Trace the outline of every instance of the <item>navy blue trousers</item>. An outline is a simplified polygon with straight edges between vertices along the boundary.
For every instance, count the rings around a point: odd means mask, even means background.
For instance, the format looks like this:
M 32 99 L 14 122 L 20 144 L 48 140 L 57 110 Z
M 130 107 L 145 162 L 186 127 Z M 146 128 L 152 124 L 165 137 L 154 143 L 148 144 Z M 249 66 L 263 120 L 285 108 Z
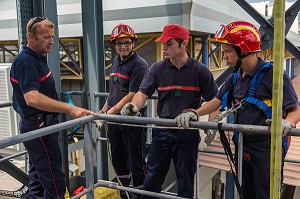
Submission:
M 244 153 L 249 154 L 251 158 L 250 160 L 243 157 L 242 179 L 242 183 L 243 199 L 270 199 L 270 140 L 268 139 L 263 141 L 244 143 Z M 235 149 L 235 154 L 237 154 L 237 146 Z M 283 163 L 282 166 L 283 169 Z M 284 161 L 284 156 L 283 159 Z
M 129 186 L 132 177 L 133 185 L 135 187 L 142 187 L 145 176 L 146 171 L 145 170 L 145 161 L 146 139 L 146 133 L 147 129 L 145 128 L 134 127 L 108 124 L 108 136 L 111 146 L 111 153 L 112 163 L 117 174 L 123 186 Z
M 58 132 L 53 134 L 49 135 L 24 142 L 24 145 L 29 155 L 29 177 L 30 179 L 28 188 L 29 190 L 29 199 L 60 199 L 64 198 L 66 188 L 65 181 L 65 176 L 62 170 L 62 158 L 61 153 L 58 142 Z M 33 130 L 38 129 L 37 120 L 33 119 L 29 119 L 21 118 L 20 125 L 20 131 L 22 134 Z M 58 123 L 55 120 L 54 123 Z
M 200 141 L 199 131 L 191 130 L 180 130 L 158 129 L 153 129 L 152 134 L 152 143 L 151 143 L 149 155 L 147 163 L 147 173 L 144 181 L 143 188 L 145 190 L 155 192 L 161 192 L 161 187 L 168 172 L 172 158 L 174 163 L 176 175 L 178 183 L 178 196 L 189 198 L 192 198 L 194 194 L 194 179 L 196 171 L 197 163 L 198 146 Z M 145 195 L 141 198 L 154 198 Z

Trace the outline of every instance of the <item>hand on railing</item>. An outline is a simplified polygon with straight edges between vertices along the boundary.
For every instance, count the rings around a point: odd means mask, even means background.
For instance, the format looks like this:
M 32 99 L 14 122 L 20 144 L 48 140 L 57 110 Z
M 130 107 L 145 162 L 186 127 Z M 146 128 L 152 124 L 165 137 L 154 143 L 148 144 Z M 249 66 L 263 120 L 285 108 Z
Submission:
M 295 128 L 295 125 L 294 124 L 283 119 L 282 120 L 282 137 L 285 137 L 287 134 L 291 129 L 291 128 Z M 268 119 L 264 122 L 269 126 L 271 126 L 272 119 Z
M 97 128 L 98 128 L 99 132 L 101 129 L 101 128 L 105 127 L 107 123 L 107 121 L 105 120 L 94 120 L 93 123 L 95 123 Z M 97 114 L 99 115 L 104 114 L 103 112 L 99 111 Z
M 189 122 L 192 121 L 198 121 L 199 118 L 195 110 L 191 109 L 186 109 L 175 118 L 175 122 L 176 122 L 178 127 L 183 127 L 185 129 L 189 128 Z
M 120 112 L 122 114 L 120 115 L 129 116 L 137 116 L 139 113 L 138 107 L 133 103 L 128 103 L 124 105 Z

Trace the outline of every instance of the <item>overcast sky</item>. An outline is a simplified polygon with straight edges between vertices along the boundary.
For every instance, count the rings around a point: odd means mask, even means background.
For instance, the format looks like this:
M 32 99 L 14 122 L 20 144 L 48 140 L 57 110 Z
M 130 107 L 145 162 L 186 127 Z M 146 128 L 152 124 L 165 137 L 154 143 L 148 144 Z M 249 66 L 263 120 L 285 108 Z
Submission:
M 245 0 L 249 3 L 263 2 L 265 1 L 263 0 Z M 285 2 L 294 2 L 297 0 L 285 0 Z M 275 1 L 273 0 L 267 0 L 272 3 Z M 299 13 L 298 18 L 300 21 L 300 15 Z

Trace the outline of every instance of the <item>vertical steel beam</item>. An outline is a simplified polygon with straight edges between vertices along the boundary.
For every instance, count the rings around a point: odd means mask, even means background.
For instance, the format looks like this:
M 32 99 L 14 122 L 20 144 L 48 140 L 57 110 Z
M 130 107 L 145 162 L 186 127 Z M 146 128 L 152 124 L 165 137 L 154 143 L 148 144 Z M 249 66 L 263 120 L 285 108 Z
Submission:
M 202 39 L 202 63 L 206 65 L 208 68 L 208 49 L 209 51 L 208 46 L 208 41 L 209 35 L 205 35 L 201 37 Z
M 43 7 L 48 9 L 44 9 L 44 14 L 40 14 L 45 16 L 54 24 L 55 28 L 55 32 L 54 43 L 51 51 L 48 55 L 47 59 L 48 65 L 53 75 L 55 81 L 56 87 L 57 92 L 60 93 L 61 92 L 60 77 L 60 68 L 59 49 L 59 43 L 58 45 L 59 40 L 58 25 L 57 13 L 57 9 L 56 0 L 50 0 L 52 1 L 46 0 L 42 0 L 40 1 L 44 1 Z
M 94 171 L 95 173 L 94 166 L 94 152 L 93 145 L 94 139 L 91 131 L 90 130 L 90 125 L 91 124 L 87 123 L 84 128 L 84 146 L 85 155 L 86 181 L 86 187 L 91 190 L 91 191 L 87 193 L 87 199 L 93 199 L 94 197 L 94 184 L 95 178 Z
M 94 0 L 82 0 L 82 17 L 83 39 L 84 65 L 85 83 L 85 87 L 86 91 L 90 94 L 90 106 L 91 110 L 95 111 L 99 111 L 101 106 L 104 104 L 104 99 L 95 98 L 94 93 L 97 92 L 105 92 L 105 73 L 104 46 L 103 23 L 103 14 L 102 1 Z M 103 175 L 99 178 L 102 179 L 108 180 L 107 150 L 105 142 L 101 142 L 102 146 L 101 146 L 103 153 L 99 155 L 102 163 L 99 165 L 94 165 L 94 169 L 101 169 Z M 95 125 L 92 125 L 93 138 L 95 142 L 97 138 Z M 104 137 L 107 135 L 102 135 L 100 136 Z M 94 174 L 98 173 L 95 170 Z
M 19 53 L 22 49 L 24 45 L 25 46 L 27 45 L 26 28 L 27 22 L 34 16 L 33 9 L 33 1 L 31 0 L 16 0 L 17 17 L 18 31 L 18 38 Z

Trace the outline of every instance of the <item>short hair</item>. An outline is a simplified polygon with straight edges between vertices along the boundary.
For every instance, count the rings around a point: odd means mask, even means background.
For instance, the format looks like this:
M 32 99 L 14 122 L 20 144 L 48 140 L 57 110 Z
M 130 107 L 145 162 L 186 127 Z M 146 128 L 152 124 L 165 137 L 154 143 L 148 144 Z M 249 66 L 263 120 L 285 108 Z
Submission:
M 41 24 L 41 23 L 46 25 L 47 26 L 51 28 L 54 28 L 54 24 L 49 20 L 45 17 L 44 16 L 42 17 L 36 16 L 38 17 L 31 18 L 28 22 L 26 27 L 26 31 L 27 33 L 31 32 L 31 33 L 35 34 L 36 30 L 39 25 L 37 24 Z

